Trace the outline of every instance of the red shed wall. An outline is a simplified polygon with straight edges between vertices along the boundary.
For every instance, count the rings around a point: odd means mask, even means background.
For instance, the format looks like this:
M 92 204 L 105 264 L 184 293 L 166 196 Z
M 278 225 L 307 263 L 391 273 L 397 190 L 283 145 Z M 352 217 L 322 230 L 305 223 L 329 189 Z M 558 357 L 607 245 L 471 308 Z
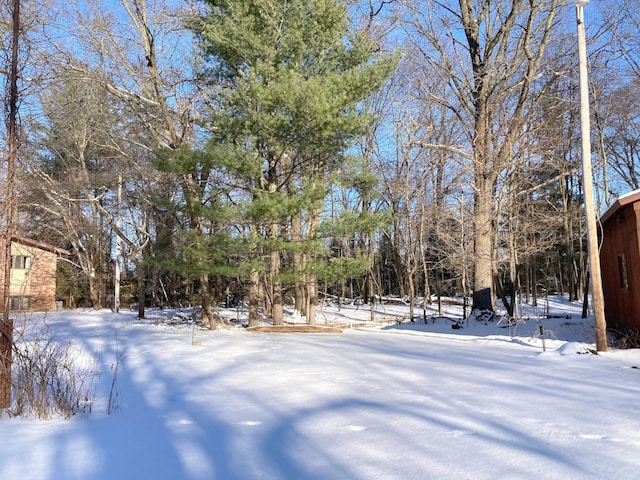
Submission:
M 640 227 L 640 201 L 623 207 L 614 215 L 607 220 L 603 226 L 603 238 L 600 255 L 602 271 L 606 321 L 608 326 L 619 329 L 626 328 L 640 328 L 640 241 L 639 237 Z M 626 289 L 621 283 L 620 255 L 624 255 L 626 263 L 627 285 Z

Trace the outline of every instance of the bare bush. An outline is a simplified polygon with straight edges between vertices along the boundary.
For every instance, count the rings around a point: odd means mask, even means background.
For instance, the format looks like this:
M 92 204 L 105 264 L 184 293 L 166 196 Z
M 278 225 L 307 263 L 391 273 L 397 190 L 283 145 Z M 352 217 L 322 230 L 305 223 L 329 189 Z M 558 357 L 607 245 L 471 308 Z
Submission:
M 635 328 L 624 329 L 618 330 L 609 328 L 608 333 L 612 334 L 614 338 L 614 346 L 621 349 L 640 348 L 640 329 Z
M 118 339 L 116 333 L 116 360 L 111 366 L 111 371 L 112 375 L 111 380 L 111 387 L 109 393 L 106 410 L 106 414 L 111 414 L 119 408 L 118 397 L 119 399 L 118 380 L 118 376 L 123 366 L 126 359 L 126 355 L 125 352 L 120 351 Z
M 13 401 L 8 413 L 13 416 L 32 414 L 41 419 L 46 419 L 58 416 L 66 418 L 76 415 L 86 416 L 90 414 L 95 397 L 94 381 L 100 374 L 96 360 L 87 358 L 78 346 L 70 341 L 59 341 L 50 327 L 46 323 L 37 331 L 32 333 L 29 339 L 22 337 L 20 341 L 14 342 L 13 385 Z

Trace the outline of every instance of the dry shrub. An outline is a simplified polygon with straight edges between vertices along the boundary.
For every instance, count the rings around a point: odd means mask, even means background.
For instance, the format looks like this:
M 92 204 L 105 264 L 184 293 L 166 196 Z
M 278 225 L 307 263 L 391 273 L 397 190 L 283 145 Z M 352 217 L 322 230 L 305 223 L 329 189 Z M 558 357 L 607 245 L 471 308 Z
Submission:
M 613 334 L 615 341 L 614 343 L 617 348 L 624 349 L 630 349 L 640 348 L 640 329 L 634 328 L 636 329 L 623 329 L 622 330 L 608 329 L 609 333 Z
M 41 419 L 47 419 L 55 417 L 69 418 L 75 415 L 85 416 L 90 414 L 95 397 L 94 381 L 100 375 L 96 359 L 90 359 L 83 354 L 79 346 L 70 341 L 59 341 L 49 325 L 45 323 L 36 330 L 32 328 L 28 339 L 23 335 L 20 341 L 14 342 L 14 361 L 12 371 L 12 404 L 8 412 L 11 416 L 33 415 Z
M 117 333 L 116 335 L 116 361 L 111 366 L 111 385 L 108 397 L 106 412 L 108 414 L 115 412 L 119 407 L 118 377 L 126 360 L 126 354 L 120 351 Z

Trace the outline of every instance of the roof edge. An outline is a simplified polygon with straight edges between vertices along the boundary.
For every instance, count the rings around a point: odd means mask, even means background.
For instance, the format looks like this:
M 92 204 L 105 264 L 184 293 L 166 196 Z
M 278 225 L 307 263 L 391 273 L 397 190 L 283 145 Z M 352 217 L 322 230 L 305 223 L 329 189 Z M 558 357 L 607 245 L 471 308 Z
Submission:
M 605 212 L 600 218 L 600 223 L 604 224 L 606 222 L 613 216 L 623 207 L 629 204 L 640 200 L 640 189 L 638 189 L 627 193 L 619 197 Z
M 36 248 L 50 252 L 60 256 L 70 256 L 71 252 L 67 250 L 56 247 L 51 245 L 15 235 L 12 235 L 11 239 L 15 242 L 23 245 Z

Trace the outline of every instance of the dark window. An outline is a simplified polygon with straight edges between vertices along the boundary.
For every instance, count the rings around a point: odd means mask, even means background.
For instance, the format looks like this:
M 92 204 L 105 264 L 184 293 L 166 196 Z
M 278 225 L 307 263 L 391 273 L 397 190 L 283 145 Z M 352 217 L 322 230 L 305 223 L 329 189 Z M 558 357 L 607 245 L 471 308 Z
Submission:
M 29 297 L 23 296 L 19 297 L 10 297 L 10 310 L 27 310 L 29 309 L 30 301 Z
M 628 279 L 627 270 L 626 257 L 624 253 L 618 255 L 619 278 L 620 282 L 620 289 L 628 289 Z
M 29 256 L 15 255 L 16 256 L 12 256 L 12 268 L 17 269 L 29 269 L 31 265 L 31 259 Z

